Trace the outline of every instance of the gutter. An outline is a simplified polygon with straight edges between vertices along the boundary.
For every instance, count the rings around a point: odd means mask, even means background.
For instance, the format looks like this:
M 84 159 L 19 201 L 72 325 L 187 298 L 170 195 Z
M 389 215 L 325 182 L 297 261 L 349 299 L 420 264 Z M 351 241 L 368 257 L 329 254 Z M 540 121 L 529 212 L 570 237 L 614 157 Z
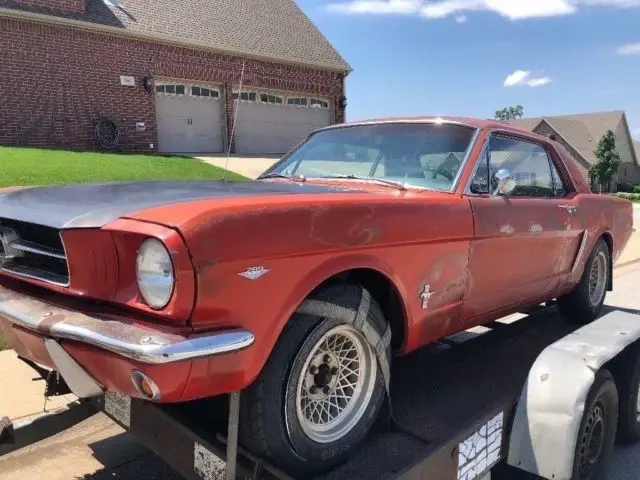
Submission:
M 0 7 L 0 18 L 6 18 L 34 23 L 38 23 L 70 28 L 89 32 L 106 34 L 126 38 L 200 50 L 226 55 L 243 57 L 256 60 L 267 61 L 309 68 L 317 68 L 347 75 L 353 70 L 348 64 L 346 68 L 339 68 L 335 66 L 311 61 L 305 63 L 272 55 L 259 55 L 238 49 L 228 48 L 219 48 L 211 47 L 207 42 L 189 41 L 171 36 L 151 33 L 133 32 L 126 29 L 45 14 Z

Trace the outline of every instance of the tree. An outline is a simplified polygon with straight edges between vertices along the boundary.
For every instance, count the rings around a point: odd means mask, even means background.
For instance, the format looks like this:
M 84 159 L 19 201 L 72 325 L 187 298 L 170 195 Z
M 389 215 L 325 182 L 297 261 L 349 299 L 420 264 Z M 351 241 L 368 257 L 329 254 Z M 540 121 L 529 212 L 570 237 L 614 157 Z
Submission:
M 615 135 L 612 130 L 607 130 L 598 143 L 597 148 L 594 152 L 598 161 L 590 167 L 589 172 L 592 180 L 601 185 L 607 185 L 607 191 L 611 191 L 611 182 L 617 172 L 621 161 L 619 153 L 616 150 Z
M 515 120 L 523 117 L 523 106 L 519 104 L 515 106 L 509 106 L 495 112 L 495 118 L 499 120 Z

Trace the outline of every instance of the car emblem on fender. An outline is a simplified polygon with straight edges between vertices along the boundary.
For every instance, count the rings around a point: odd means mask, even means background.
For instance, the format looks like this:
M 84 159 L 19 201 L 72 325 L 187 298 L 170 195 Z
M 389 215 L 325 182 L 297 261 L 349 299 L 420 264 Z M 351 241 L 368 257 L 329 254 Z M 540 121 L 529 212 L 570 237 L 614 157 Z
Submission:
M 258 279 L 270 271 L 270 269 L 268 269 L 263 266 L 253 266 L 255 267 L 250 267 L 246 270 L 242 272 L 238 273 L 238 275 L 251 280 L 256 280 Z
M 428 284 L 423 287 L 423 288 L 420 292 L 419 297 L 422 301 L 422 306 L 421 304 L 422 309 L 426 309 L 428 306 L 428 302 L 431 297 L 435 292 L 431 291 L 430 290 L 430 285 Z

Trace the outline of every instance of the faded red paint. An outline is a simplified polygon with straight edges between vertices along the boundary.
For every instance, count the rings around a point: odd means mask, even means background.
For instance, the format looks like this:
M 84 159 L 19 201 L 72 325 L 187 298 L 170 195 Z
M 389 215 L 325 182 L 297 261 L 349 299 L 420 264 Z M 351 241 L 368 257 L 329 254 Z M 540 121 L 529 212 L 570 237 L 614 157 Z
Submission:
M 364 193 L 217 198 L 143 210 L 93 232 L 80 230 L 65 233 L 64 241 L 79 242 L 83 235 L 98 241 L 96 246 L 77 244 L 68 255 L 75 269 L 85 267 L 99 273 L 92 284 L 89 273 L 72 276 L 68 293 L 104 299 L 128 309 L 122 313 L 151 329 L 182 328 L 184 335 L 209 332 L 230 327 L 244 327 L 255 334 L 255 344 L 241 352 L 172 365 L 150 367 L 80 344 L 66 341 L 63 346 L 105 386 L 134 395 L 128 376 L 131 368 L 140 368 L 162 384 L 165 402 L 183 401 L 243 389 L 257 377 L 288 319 L 308 294 L 330 277 L 352 269 L 369 269 L 384 275 L 401 295 L 404 332 L 399 353 L 404 354 L 435 340 L 567 293 L 579 281 L 588 254 L 601 236 L 609 236 L 613 246 L 612 258 L 616 259 L 630 237 L 632 217 L 630 203 L 614 197 L 593 195 L 562 146 L 545 138 L 494 121 L 468 121 L 482 129 L 454 193 L 403 191 L 361 183 Z M 494 198 L 463 195 L 486 136 L 493 129 L 539 142 L 549 148 L 571 194 L 561 199 Z M 157 313 L 144 306 L 137 293 L 133 268 L 137 247 L 146 235 L 159 238 L 169 247 L 177 274 L 176 291 L 168 308 Z M 269 273 L 254 282 L 237 274 L 251 266 L 269 267 Z M 588 232 L 585 253 L 572 269 L 584 230 Z M 420 294 L 426 284 L 434 292 L 424 310 Z M 575 205 L 579 214 L 570 216 L 560 205 Z

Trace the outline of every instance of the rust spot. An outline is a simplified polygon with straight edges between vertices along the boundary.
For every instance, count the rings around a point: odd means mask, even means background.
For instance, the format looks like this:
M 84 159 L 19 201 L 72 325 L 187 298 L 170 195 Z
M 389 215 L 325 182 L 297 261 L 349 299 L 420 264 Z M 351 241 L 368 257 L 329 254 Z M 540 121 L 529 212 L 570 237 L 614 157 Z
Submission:
M 196 262 L 195 267 L 196 272 L 199 276 L 200 275 L 204 273 L 208 270 L 215 265 L 216 265 L 217 261 L 213 260 L 204 260 Z
M 541 375 L 540 380 L 543 382 L 547 381 L 549 377 L 549 374 L 548 373 L 544 373 L 546 374 Z

